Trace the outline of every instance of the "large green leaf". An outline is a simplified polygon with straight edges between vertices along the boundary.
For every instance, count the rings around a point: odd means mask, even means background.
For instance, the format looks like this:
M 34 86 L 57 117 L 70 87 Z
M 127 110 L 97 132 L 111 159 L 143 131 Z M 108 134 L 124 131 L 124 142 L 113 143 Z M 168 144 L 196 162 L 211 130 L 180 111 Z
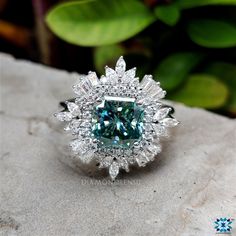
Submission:
M 176 0 L 175 4 L 179 7 L 184 9 L 187 8 L 191 8 L 203 6 L 210 5 L 236 5 L 236 0 Z
M 236 46 L 236 26 L 232 24 L 225 22 L 217 20 L 208 20 L 201 19 L 199 20 L 194 20 L 189 23 L 188 28 L 188 33 L 191 39 L 196 43 L 200 45 L 205 47 L 216 48 L 223 48 Z
M 94 52 L 94 63 L 97 71 L 101 74 L 105 73 L 104 72 L 104 67 L 107 65 L 111 67 L 113 67 L 115 64 L 118 58 L 122 55 L 124 55 L 125 51 L 120 45 L 115 44 L 113 45 L 109 45 L 97 47 Z
M 169 5 L 157 6 L 154 10 L 154 12 L 157 18 L 164 22 L 164 23 L 168 25 L 173 26 L 177 23 L 180 17 L 180 12 L 179 8 L 178 8 L 173 4 Z
M 228 85 L 229 91 L 230 89 L 230 97 L 225 107 L 225 109 L 231 112 L 236 114 L 236 66 L 231 64 L 220 62 L 216 62 L 211 64 L 206 68 L 206 72 L 213 75 L 218 77 L 219 78 Z
M 164 59 L 155 70 L 154 73 L 154 78 L 160 81 L 161 85 L 164 89 L 169 90 L 169 91 L 174 89 L 182 83 L 186 78 L 188 74 L 199 62 L 202 57 L 200 54 L 187 52 L 185 53 L 179 53 L 173 54 Z
M 214 109 L 219 108 L 223 106 L 227 100 L 228 96 L 228 90 L 226 86 L 219 80 L 215 77 L 207 74 L 193 74 L 195 75 L 191 75 L 182 88 L 178 91 L 173 94 L 169 95 L 169 97 L 168 98 L 185 104 L 191 106 L 201 107 L 210 109 Z
M 46 18 L 46 21 L 51 30 L 58 36 L 66 41 L 77 45 L 88 46 L 97 46 L 110 44 L 122 41 L 131 37 L 141 31 L 155 20 L 154 16 L 143 3 L 137 0 L 89 0 L 87 1 L 78 1 L 63 3 L 53 8 L 48 14 Z

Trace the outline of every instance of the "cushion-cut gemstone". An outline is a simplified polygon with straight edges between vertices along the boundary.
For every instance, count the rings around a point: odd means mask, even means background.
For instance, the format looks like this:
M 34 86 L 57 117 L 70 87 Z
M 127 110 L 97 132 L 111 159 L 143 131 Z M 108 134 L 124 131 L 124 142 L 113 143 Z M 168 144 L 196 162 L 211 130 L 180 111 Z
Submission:
M 135 103 L 135 99 L 131 98 L 111 97 L 107 96 L 100 104 L 94 107 L 93 113 L 92 124 L 93 122 L 92 131 L 94 135 L 101 143 L 103 145 L 107 147 L 113 146 L 114 147 L 118 147 L 127 148 L 132 146 L 136 142 L 140 140 L 142 135 L 143 129 L 143 124 L 144 110 Z

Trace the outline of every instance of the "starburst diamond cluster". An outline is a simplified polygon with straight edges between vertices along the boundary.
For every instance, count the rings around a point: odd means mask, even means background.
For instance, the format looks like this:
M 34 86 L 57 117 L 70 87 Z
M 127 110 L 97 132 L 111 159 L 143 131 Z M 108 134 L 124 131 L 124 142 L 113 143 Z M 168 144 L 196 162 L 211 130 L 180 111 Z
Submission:
M 151 75 L 145 75 L 140 83 L 136 75 L 136 67 L 126 71 L 126 64 L 122 56 L 120 57 L 115 66 L 115 70 L 106 66 L 104 75 L 98 78 L 95 72 L 89 72 L 87 76 L 80 78 L 78 83 L 73 86 L 73 90 L 76 94 L 76 98 L 65 102 L 66 106 L 65 110 L 54 114 L 59 120 L 67 123 L 65 129 L 73 134 L 74 138 L 71 142 L 70 146 L 75 156 L 85 163 L 88 163 L 94 160 L 98 163 L 99 168 L 108 168 L 110 176 L 114 180 L 121 169 L 129 172 L 129 166 L 136 164 L 141 167 L 145 166 L 148 162 L 153 161 L 156 155 L 161 152 L 160 138 L 164 136 L 168 136 L 168 128 L 176 126 L 179 122 L 172 117 L 173 109 L 161 103 L 161 99 L 165 96 L 166 92 L 161 88 L 159 83 L 154 80 Z

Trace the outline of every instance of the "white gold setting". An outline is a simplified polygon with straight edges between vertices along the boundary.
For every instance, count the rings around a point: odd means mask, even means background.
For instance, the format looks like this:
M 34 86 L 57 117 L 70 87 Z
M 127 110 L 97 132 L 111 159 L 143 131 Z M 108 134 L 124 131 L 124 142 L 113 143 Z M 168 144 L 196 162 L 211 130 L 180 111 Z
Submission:
M 136 165 L 143 167 L 149 162 L 154 160 L 157 154 L 161 152 L 161 147 L 160 138 L 168 136 L 168 128 L 177 126 L 179 122 L 172 117 L 173 109 L 169 106 L 162 104 L 160 100 L 165 97 L 166 93 L 160 86 L 160 83 L 153 80 L 151 75 L 145 75 L 140 83 L 139 78 L 135 77 L 136 71 L 136 67 L 126 71 L 126 64 L 122 55 L 117 62 L 115 70 L 106 66 L 105 69 L 105 75 L 98 78 L 95 72 L 89 72 L 88 75 L 81 78 L 77 84 L 72 87 L 77 97 L 64 103 L 65 109 L 55 114 L 56 118 L 61 121 L 66 122 L 65 131 L 71 132 L 74 137 L 70 144 L 71 149 L 83 163 L 88 163 L 93 160 L 97 160 L 99 168 L 108 168 L 110 176 L 114 181 L 122 168 L 128 172 L 130 165 Z M 142 124 L 142 134 L 140 139 L 128 148 L 116 147 L 110 147 L 103 145 L 100 140 L 95 137 L 92 129 L 93 123 L 92 121 L 94 108 L 108 97 L 116 101 L 135 101 L 136 104 L 143 109 L 144 113 Z

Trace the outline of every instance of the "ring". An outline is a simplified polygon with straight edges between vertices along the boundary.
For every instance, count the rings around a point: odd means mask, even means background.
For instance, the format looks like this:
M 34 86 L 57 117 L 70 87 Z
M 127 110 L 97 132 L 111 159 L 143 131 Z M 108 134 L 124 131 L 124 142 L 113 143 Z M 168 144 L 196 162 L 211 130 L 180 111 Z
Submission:
M 136 71 L 136 67 L 126 71 L 126 64 L 122 56 L 118 60 L 114 70 L 106 65 L 105 70 L 105 75 L 98 78 L 95 72 L 89 72 L 87 76 L 82 77 L 72 88 L 77 96 L 74 98 L 60 103 L 64 109 L 54 115 L 57 119 L 67 123 L 64 129 L 71 132 L 75 138 L 70 143 L 71 151 L 84 163 L 89 163 L 95 159 L 99 168 L 108 168 L 111 179 L 114 180 L 122 169 L 128 172 L 131 165 L 137 165 L 142 168 L 149 162 L 153 160 L 161 151 L 161 137 L 168 135 L 168 128 L 176 126 L 180 123 L 172 116 L 175 110 L 171 107 L 163 104 L 160 100 L 165 97 L 166 93 L 160 86 L 160 83 L 153 80 L 152 75 L 145 75 L 140 83 L 139 78 L 135 77 Z

